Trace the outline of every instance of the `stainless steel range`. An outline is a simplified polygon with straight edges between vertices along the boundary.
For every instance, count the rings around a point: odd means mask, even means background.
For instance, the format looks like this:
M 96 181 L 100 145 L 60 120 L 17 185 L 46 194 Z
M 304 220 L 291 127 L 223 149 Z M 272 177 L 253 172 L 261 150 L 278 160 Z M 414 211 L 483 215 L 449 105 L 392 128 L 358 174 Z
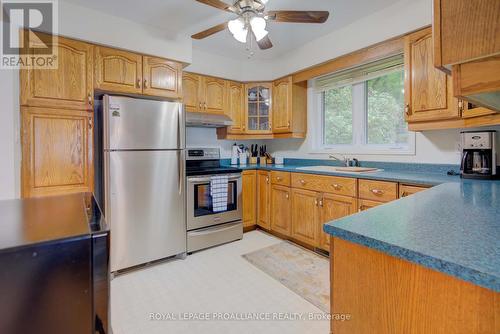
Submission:
M 192 252 L 236 240 L 241 239 L 243 235 L 242 214 L 242 191 L 241 170 L 236 168 L 220 166 L 220 150 L 216 148 L 197 148 L 187 150 L 186 164 L 187 186 L 187 252 Z M 222 211 L 214 210 L 214 205 L 211 193 L 211 184 L 213 176 L 227 176 L 227 208 Z

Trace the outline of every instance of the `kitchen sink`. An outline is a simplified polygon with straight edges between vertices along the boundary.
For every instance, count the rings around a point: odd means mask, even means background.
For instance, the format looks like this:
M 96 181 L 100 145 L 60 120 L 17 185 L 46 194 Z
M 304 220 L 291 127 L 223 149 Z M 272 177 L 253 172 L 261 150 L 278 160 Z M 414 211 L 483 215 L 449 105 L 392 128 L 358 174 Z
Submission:
M 348 173 L 360 174 L 361 173 L 370 173 L 382 171 L 382 169 L 363 167 L 352 167 L 330 166 L 308 166 L 306 167 L 300 167 L 296 169 L 301 170 L 312 171 L 325 172 Z

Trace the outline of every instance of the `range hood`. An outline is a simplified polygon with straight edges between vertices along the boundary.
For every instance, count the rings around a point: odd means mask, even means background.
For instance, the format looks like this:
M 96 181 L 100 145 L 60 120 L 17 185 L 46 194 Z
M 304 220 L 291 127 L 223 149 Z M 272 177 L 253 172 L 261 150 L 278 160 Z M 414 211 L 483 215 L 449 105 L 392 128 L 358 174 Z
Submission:
M 204 127 L 217 128 L 230 126 L 234 123 L 229 116 L 222 114 L 212 114 L 196 112 L 186 112 L 186 127 Z

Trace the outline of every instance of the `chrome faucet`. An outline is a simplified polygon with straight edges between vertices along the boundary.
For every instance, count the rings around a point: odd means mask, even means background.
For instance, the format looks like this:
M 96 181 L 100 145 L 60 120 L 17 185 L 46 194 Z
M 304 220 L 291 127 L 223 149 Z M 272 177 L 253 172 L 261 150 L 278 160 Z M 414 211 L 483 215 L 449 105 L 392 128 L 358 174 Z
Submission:
M 342 162 L 346 167 L 359 167 L 359 160 L 355 158 L 350 159 L 345 156 L 341 155 L 342 159 L 341 159 L 334 155 L 329 155 L 329 158 L 334 160 Z

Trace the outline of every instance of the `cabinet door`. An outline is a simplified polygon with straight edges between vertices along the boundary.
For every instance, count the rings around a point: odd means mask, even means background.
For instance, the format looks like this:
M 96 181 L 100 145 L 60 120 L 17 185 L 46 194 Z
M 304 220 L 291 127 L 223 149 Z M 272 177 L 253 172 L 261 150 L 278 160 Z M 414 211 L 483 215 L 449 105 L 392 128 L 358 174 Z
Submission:
M 292 107 L 292 79 L 293 78 L 290 77 L 274 82 L 273 89 L 273 132 L 278 133 L 285 133 L 291 131 L 291 121 L 292 115 L 291 111 Z
M 225 81 L 221 79 L 209 77 L 204 77 L 203 80 L 203 93 L 204 98 L 203 103 L 203 108 L 205 112 L 214 113 L 224 113 L 226 108 L 226 92 Z
M 175 62 L 160 58 L 145 56 L 143 58 L 143 93 L 147 95 L 158 96 L 176 99 L 181 96 L 182 84 L 181 85 L 182 75 L 182 67 L 180 63 Z
M 245 88 L 246 92 L 245 96 L 246 106 L 246 115 L 245 119 L 246 127 L 246 133 L 253 134 L 268 134 L 272 133 L 272 125 L 271 118 L 272 120 L 271 106 L 272 84 L 268 83 L 258 83 L 256 84 L 247 84 Z
M 184 72 L 183 75 L 182 86 L 183 84 L 183 100 L 184 106 L 186 111 L 191 112 L 197 112 L 202 111 L 202 104 L 200 99 L 201 91 L 200 93 L 201 85 L 201 77 L 198 75 Z
M 384 204 L 384 202 L 381 202 L 369 200 L 360 199 L 359 202 L 359 211 L 364 211 L 377 206 Z
M 264 171 L 258 171 L 257 175 L 258 193 L 258 215 L 257 224 L 262 227 L 269 230 L 271 226 L 270 223 L 270 172 Z
M 64 194 L 78 192 L 91 192 L 93 188 L 93 114 L 85 111 L 35 107 L 21 107 L 22 127 L 22 197 L 31 197 Z
M 436 120 L 459 118 L 460 112 L 457 99 L 453 97 L 452 82 L 451 76 L 449 76 L 434 67 L 433 58 L 433 53 L 432 32 L 430 28 L 416 32 L 405 37 L 405 89 L 406 117 L 408 122 Z
M 104 47 L 97 46 L 95 49 L 95 88 L 105 91 L 125 93 L 131 93 L 142 94 L 142 55 L 137 54 L 130 52 Z
M 353 214 L 357 212 L 357 201 L 355 198 L 343 196 L 328 194 L 324 193 L 320 201 L 321 215 L 320 213 L 319 236 L 319 247 L 326 251 L 330 251 L 330 235 L 323 231 L 323 225 L 333 220 L 337 219 Z
M 271 230 L 282 234 L 287 236 L 291 236 L 291 191 L 289 187 L 287 187 L 276 185 L 271 186 Z
M 55 69 L 23 69 L 20 71 L 21 93 L 21 105 L 86 110 L 93 110 L 93 46 L 89 44 L 60 37 L 57 37 L 55 46 L 57 47 L 58 67 Z
M 242 191 L 243 195 L 242 199 L 243 205 L 243 226 L 247 227 L 256 225 L 256 194 L 257 182 L 256 171 L 244 171 L 242 175 Z
M 244 88 L 243 84 L 235 82 L 230 82 L 228 86 L 228 107 L 226 111 L 228 115 L 233 121 L 233 126 L 229 127 L 228 132 L 232 134 L 240 134 L 245 131 L 244 118 Z
M 312 246 L 317 246 L 318 242 L 319 200 L 320 193 L 312 191 L 300 189 L 292 189 L 292 231 L 291 236 L 296 239 Z

